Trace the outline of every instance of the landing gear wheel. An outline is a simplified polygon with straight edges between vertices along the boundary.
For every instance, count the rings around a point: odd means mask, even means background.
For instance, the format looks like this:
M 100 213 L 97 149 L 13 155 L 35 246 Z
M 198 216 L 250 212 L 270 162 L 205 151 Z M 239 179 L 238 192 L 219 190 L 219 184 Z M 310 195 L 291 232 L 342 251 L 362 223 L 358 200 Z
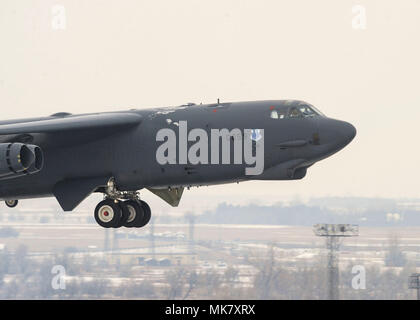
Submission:
M 18 200 L 6 200 L 5 203 L 7 207 L 12 208 L 16 207 L 18 204 Z
M 125 226 L 130 215 L 130 212 L 128 208 L 125 204 L 124 201 L 121 201 L 120 200 L 119 205 L 121 209 L 121 217 L 119 223 L 119 225 L 120 227 Z
M 142 207 L 144 212 L 144 216 L 141 225 L 138 227 L 143 227 L 147 225 L 149 222 L 151 218 L 151 210 L 148 204 L 144 201 L 140 201 L 140 203 Z
M 101 226 L 105 228 L 116 228 L 121 226 L 120 223 L 122 212 L 120 205 L 114 201 L 110 199 L 105 200 L 100 202 L 97 206 L 95 210 L 94 216 L 97 223 Z
M 129 213 L 126 221 L 123 226 L 130 228 L 135 227 L 140 227 L 142 222 L 143 222 L 144 213 L 143 206 L 137 201 L 131 200 L 130 200 L 123 202 L 122 206 L 123 205 L 126 209 L 125 210 Z

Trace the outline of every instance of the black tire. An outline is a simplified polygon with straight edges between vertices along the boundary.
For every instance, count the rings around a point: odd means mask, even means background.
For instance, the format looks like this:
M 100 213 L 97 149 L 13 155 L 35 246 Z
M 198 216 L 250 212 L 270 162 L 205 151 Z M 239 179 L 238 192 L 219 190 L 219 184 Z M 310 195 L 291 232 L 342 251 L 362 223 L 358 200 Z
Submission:
M 100 202 L 95 209 L 94 217 L 97 223 L 101 226 L 105 228 L 115 228 L 120 227 L 120 223 L 122 212 L 120 205 L 113 200 L 109 199 Z
M 151 210 L 149 206 L 146 202 L 141 200 L 140 203 L 142 207 L 144 212 L 144 216 L 140 225 L 138 226 L 140 227 L 142 227 L 146 226 L 149 222 L 151 218 Z
M 129 215 L 125 223 L 124 222 L 124 226 L 130 228 L 134 227 L 138 227 L 142 223 L 144 215 L 144 211 L 142 206 L 141 205 L 138 201 L 130 200 L 126 200 L 123 205 L 128 209 Z
M 6 200 L 5 203 L 7 207 L 12 208 L 16 207 L 18 204 L 18 200 Z
M 128 207 L 125 205 L 125 201 L 120 201 L 119 203 L 121 210 L 121 214 L 120 223 L 119 221 L 120 226 L 125 226 L 125 224 L 126 224 L 130 214 Z

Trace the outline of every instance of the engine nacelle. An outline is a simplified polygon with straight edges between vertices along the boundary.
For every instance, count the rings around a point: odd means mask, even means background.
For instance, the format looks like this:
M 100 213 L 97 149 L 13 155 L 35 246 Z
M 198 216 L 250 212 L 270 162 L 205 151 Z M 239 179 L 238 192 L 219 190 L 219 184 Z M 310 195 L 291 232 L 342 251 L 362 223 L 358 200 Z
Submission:
M 34 145 L 27 145 L 28 148 L 33 152 L 35 156 L 35 160 L 32 164 L 26 171 L 30 174 L 36 173 L 42 170 L 44 163 L 44 157 L 42 149 L 38 146 Z
M 0 143 L 0 180 L 14 178 L 38 172 L 42 169 L 44 160 L 43 159 L 43 153 L 40 147 L 33 145 L 28 145 L 20 143 Z

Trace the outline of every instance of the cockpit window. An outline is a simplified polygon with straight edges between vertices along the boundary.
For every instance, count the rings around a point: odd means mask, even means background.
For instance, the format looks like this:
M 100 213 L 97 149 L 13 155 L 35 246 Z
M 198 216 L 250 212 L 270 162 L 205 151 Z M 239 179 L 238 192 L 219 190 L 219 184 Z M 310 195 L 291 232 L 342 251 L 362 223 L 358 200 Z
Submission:
M 306 103 L 301 103 L 296 106 L 292 106 L 288 109 L 283 107 L 282 109 L 281 107 L 275 108 L 274 106 L 270 107 L 270 118 L 274 119 L 297 118 L 302 118 L 318 116 L 324 115 L 320 112 L 314 107 Z
M 284 110 L 280 110 L 279 109 L 278 114 L 279 119 L 283 119 L 286 118 L 287 112 Z
M 274 111 L 271 111 L 270 117 L 273 119 L 278 119 L 279 118 L 278 113 L 276 110 L 272 110 Z
M 307 105 L 303 105 L 298 107 L 301 112 L 304 118 L 305 117 L 311 117 L 316 115 L 316 112 L 311 108 Z
M 288 116 L 290 117 L 288 118 L 297 118 L 302 117 L 302 113 L 300 111 L 297 107 L 294 107 L 290 108 Z
M 313 111 L 314 109 L 314 111 L 317 115 L 324 116 L 326 115 L 314 106 L 312 105 L 310 106 Z
M 286 118 L 286 112 L 283 110 L 272 110 L 270 114 L 270 117 L 273 119 L 282 119 Z

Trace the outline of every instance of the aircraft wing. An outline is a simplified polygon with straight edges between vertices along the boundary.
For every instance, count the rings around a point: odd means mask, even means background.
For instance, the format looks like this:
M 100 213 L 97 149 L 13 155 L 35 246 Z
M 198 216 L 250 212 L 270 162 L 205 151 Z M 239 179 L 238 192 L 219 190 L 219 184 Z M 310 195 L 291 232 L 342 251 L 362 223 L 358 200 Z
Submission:
M 138 126 L 142 120 L 142 116 L 135 112 L 127 112 L 105 113 L 78 115 L 66 115 L 53 116 L 45 118 L 25 119 L 13 121 L 0 121 L 0 146 L 11 149 L 12 143 L 17 151 L 26 150 L 26 154 L 30 155 L 29 150 L 33 151 L 33 158 L 28 168 L 22 165 L 21 157 L 25 154 L 20 152 L 15 165 L 15 171 L 10 170 L 11 163 L 3 166 L 5 172 L 0 180 L 15 178 L 39 172 L 43 165 L 43 156 L 40 147 L 69 145 L 103 138 L 108 135 L 113 134 L 117 131 L 121 131 Z M 53 193 L 64 210 L 72 210 L 84 199 L 100 186 L 105 186 L 111 177 L 86 177 L 60 181 L 54 187 Z M 2 159 L 0 154 L 0 165 Z
M 82 130 L 86 129 L 91 130 L 95 129 L 116 128 L 120 127 L 123 128 L 131 127 L 140 124 L 142 116 L 136 113 L 125 112 L 127 113 L 103 113 L 77 116 L 53 117 L 43 120 L 14 123 L 0 124 L 0 135 L 28 134 L 39 133 L 45 133 L 66 132 Z

